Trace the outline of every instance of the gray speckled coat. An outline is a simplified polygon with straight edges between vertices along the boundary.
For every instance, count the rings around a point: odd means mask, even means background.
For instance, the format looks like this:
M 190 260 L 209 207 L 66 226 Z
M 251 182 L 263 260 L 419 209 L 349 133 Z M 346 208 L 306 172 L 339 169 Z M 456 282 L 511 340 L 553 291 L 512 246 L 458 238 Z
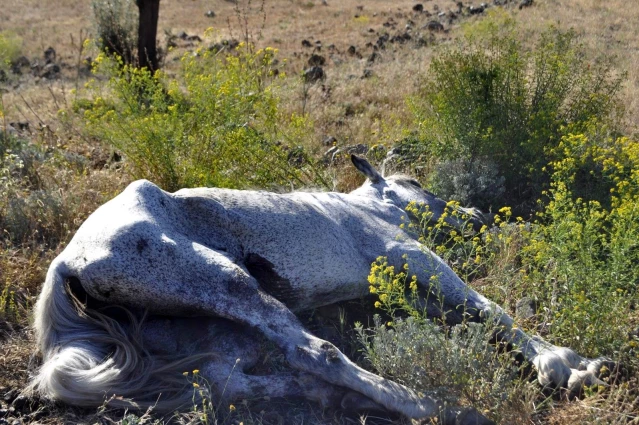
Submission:
M 576 375 L 594 382 L 595 362 L 584 359 L 569 350 L 552 346 L 513 327 L 512 319 L 491 302 L 465 285 L 439 257 L 428 251 L 398 227 L 406 215 L 404 209 L 411 200 L 428 204 L 437 219 L 446 203 L 420 187 L 414 180 L 399 176 L 384 178 L 365 161 L 353 156 L 354 165 L 369 178 L 362 187 L 348 194 L 298 192 L 286 194 L 218 189 L 184 189 L 170 195 L 148 181 L 137 181 L 90 216 L 52 265 L 36 309 L 36 331 L 45 362 L 30 387 L 48 397 L 82 405 L 95 405 L 114 394 L 118 400 L 136 399 L 143 387 L 151 398 L 165 388 L 147 378 L 140 378 L 140 367 L 152 376 L 158 368 L 145 350 L 132 354 L 133 341 L 122 327 L 77 311 L 63 287 L 70 281 L 80 286 L 88 295 L 104 303 L 127 306 L 171 317 L 197 317 L 179 322 L 156 321 L 148 325 L 145 338 L 148 344 L 173 348 L 172 341 L 185 339 L 185 329 L 201 326 L 198 338 L 208 340 L 207 350 L 223 347 L 225 352 L 207 364 L 208 378 L 225 384 L 227 376 L 219 376 L 213 370 L 229 371 L 229 363 L 237 356 L 249 357 L 251 332 L 257 332 L 279 345 L 296 374 L 284 376 L 252 377 L 242 371 L 251 365 L 246 361 L 229 386 L 227 396 L 267 395 L 284 396 L 296 393 L 328 403 L 339 397 L 343 406 L 382 407 L 412 417 L 430 417 L 440 414 L 439 402 L 428 397 L 421 397 L 409 389 L 358 367 L 331 344 L 308 333 L 293 312 L 367 295 L 370 265 L 380 255 L 399 268 L 406 262 L 426 290 L 431 276 L 436 273 L 447 309 L 454 310 L 462 304 L 472 312 L 492 313 L 505 328 L 505 339 L 518 344 L 526 357 L 538 367 L 543 384 L 567 385 Z M 245 334 L 212 331 L 215 320 L 229 320 L 244 326 Z M 473 411 L 465 411 L 466 420 L 486 421 Z M 464 423 L 459 414 L 448 413 L 451 423 Z M 440 313 L 440 307 L 430 306 L 434 314 Z

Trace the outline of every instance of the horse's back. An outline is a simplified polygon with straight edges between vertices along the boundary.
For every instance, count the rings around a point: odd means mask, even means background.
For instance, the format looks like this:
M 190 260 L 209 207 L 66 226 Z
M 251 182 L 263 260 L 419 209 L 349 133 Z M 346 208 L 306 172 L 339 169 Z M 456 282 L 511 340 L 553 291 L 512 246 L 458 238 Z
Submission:
M 220 257 L 247 269 L 257 280 L 263 288 L 294 310 L 307 309 L 367 294 L 366 279 L 371 261 L 381 252 L 389 236 L 380 231 L 381 222 L 367 212 L 364 199 L 356 203 L 347 195 L 332 193 L 313 193 L 297 192 L 285 194 L 212 188 L 185 189 L 170 195 L 148 181 L 137 181 L 128 186 L 122 193 L 101 207 L 87 219 L 62 255 L 66 263 L 90 294 L 106 301 L 113 300 L 113 295 L 120 292 L 122 297 L 141 297 L 135 292 L 136 280 L 149 278 L 149 269 L 156 273 L 167 270 L 161 285 L 179 285 L 179 279 L 188 277 L 173 273 L 178 270 L 189 270 L 190 253 L 194 246 L 201 246 L 219 253 Z

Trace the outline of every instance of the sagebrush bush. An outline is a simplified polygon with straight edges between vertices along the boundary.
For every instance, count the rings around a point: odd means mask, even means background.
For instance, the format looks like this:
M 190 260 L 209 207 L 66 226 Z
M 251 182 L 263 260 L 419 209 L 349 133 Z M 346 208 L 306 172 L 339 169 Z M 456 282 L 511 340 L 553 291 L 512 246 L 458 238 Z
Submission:
M 167 190 L 198 186 L 245 188 L 255 187 L 277 189 L 310 185 L 327 187 L 326 180 L 302 148 L 296 145 L 298 138 L 309 129 L 307 119 L 299 116 L 282 116 L 272 85 L 275 79 L 272 71 L 275 51 L 270 48 L 256 51 L 250 46 L 242 43 L 233 54 L 225 55 L 200 50 L 197 55 L 185 55 L 182 59 L 183 66 L 179 76 L 173 78 L 159 71 L 154 73 L 110 60 L 103 56 L 97 57 L 98 71 L 110 77 L 104 86 L 95 83 L 96 93 L 92 101 L 75 104 L 86 119 L 86 130 L 94 137 L 110 144 L 125 155 L 135 177 L 150 179 Z
M 602 122 L 612 122 L 619 105 L 616 98 L 623 78 L 614 74 L 607 60 L 598 61 L 589 59 L 574 32 L 551 28 L 542 34 L 531 50 L 526 49 L 512 20 L 498 16 L 469 30 L 467 37 L 454 46 L 445 48 L 434 59 L 417 95 L 411 98 L 410 105 L 419 128 L 421 146 L 439 161 L 457 161 L 458 167 L 441 168 L 434 179 L 439 188 L 453 191 L 439 195 L 460 200 L 465 197 L 484 210 L 510 204 L 517 212 L 529 212 L 549 181 L 549 174 L 541 170 L 552 158 L 549 153 L 560 141 L 564 127 L 570 125 L 575 130 L 594 117 Z M 492 168 L 494 163 L 498 171 L 491 185 L 483 190 L 491 194 L 482 199 L 480 194 L 471 200 L 452 180 L 474 175 L 477 169 Z
M 131 64 L 135 63 L 136 58 L 138 35 L 138 10 L 134 0 L 93 0 L 91 4 L 93 12 L 94 22 L 96 28 L 98 48 L 106 54 L 117 56 L 122 59 L 124 63 Z
M 381 374 L 450 405 L 470 404 L 498 423 L 525 423 L 534 397 L 534 390 L 530 383 L 520 380 L 520 372 L 508 353 L 499 353 L 490 342 L 495 330 L 491 325 L 468 323 L 450 328 L 443 328 L 424 318 L 410 317 L 405 319 L 397 318 L 390 324 L 384 324 L 378 315 L 374 317 L 374 326 L 370 329 L 357 328 L 360 340 L 364 344 L 365 359 Z
M 387 324 L 375 315 L 373 328 L 365 329 L 360 326 L 356 328 L 360 342 L 364 345 L 364 358 L 378 373 L 450 405 L 470 404 L 498 423 L 526 423 L 535 392 L 531 384 L 520 379 L 521 373 L 509 353 L 499 353 L 491 342 L 495 330 L 492 324 L 465 323 L 451 328 L 443 328 L 423 317 L 397 318 Z
M 505 192 L 505 178 L 502 174 L 498 165 L 491 159 L 470 162 L 459 158 L 439 162 L 435 167 L 431 183 L 434 192 L 458 201 L 464 205 L 495 205 L 502 200 Z

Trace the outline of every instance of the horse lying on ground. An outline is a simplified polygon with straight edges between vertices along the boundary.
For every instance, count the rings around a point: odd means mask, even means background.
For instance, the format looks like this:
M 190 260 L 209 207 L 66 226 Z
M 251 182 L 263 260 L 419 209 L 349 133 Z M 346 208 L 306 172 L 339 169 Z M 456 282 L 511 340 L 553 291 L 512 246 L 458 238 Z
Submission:
M 416 419 L 443 415 L 440 402 L 358 367 L 333 345 L 309 333 L 295 316 L 297 312 L 367 295 L 370 265 L 381 255 L 399 270 L 406 262 L 424 291 L 430 291 L 431 276 L 438 276 L 438 289 L 446 305 L 428 305 L 434 315 L 463 307 L 478 320 L 492 316 L 504 329 L 500 338 L 515 345 L 538 372 L 540 384 L 574 389 L 601 382 L 597 376 L 606 359 L 584 359 L 568 348 L 556 347 L 513 326 L 513 320 L 500 308 L 470 288 L 435 254 L 426 250 L 399 227 L 407 215 L 405 208 L 412 201 L 428 205 L 436 220 L 447 205 L 410 178 L 399 176 L 383 177 L 365 160 L 352 156 L 353 165 L 368 178 L 363 186 L 348 194 L 295 192 L 287 194 L 210 188 L 186 189 L 170 194 L 145 180 L 132 183 L 124 192 L 94 212 L 80 228 L 70 244 L 51 264 L 35 310 L 35 327 L 43 364 L 28 387 L 30 391 L 77 406 L 98 406 L 108 399 L 114 406 L 154 406 L 159 410 L 171 410 L 191 401 L 192 392 L 184 387 L 185 363 L 196 361 L 201 373 L 224 398 L 305 396 L 328 405 L 347 406 L 352 409 L 381 407 Z M 258 376 L 246 373 L 257 361 L 256 332 L 279 346 L 295 373 Z M 444 411 L 448 423 L 491 423 L 475 412 L 466 411 L 464 420 Z

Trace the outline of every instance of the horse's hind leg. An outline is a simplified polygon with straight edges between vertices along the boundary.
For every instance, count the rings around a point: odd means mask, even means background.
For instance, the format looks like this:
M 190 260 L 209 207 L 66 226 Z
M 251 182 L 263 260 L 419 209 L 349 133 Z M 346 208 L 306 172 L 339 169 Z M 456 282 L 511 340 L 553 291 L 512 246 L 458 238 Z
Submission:
M 152 318 L 143 324 L 143 337 L 145 348 L 155 355 L 170 355 L 184 357 L 207 353 L 212 356 L 201 358 L 191 364 L 191 369 L 198 369 L 198 376 L 205 378 L 213 393 L 213 402 L 222 406 L 243 400 L 254 400 L 266 397 L 279 397 L 284 398 L 301 397 L 318 402 L 322 407 L 329 408 L 344 407 L 354 411 L 369 410 L 383 410 L 380 406 L 363 396 L 350 395 L 346 398 L 347 390 L 318 379 L 313 375 L 298 371 L 255 376 L 246 372 L 258 363 L 260 356 L 260 346 L 264 342 L 255 331 L 224 319 L 200 317 L 196 318 Z M 349 405 L 344 406 L 343 400 L 347 401 Z
M 344 407 L 343 402 L 348 391 L 342 388 L 319 379 L 315 376 L 307 373 L 296 371 L 289 373 L 284 372 L 266 375 L 253 375 L 245 373 L 227 362 L 212 361 L 205 364 L 200 372 L 211 384 L 216 395 L 216 403 L 227 405 L 232 402 L 258 400 L 262 398 L 283 398 L 288 399 L 297 397 L 318 402 L 323 408 L 337 408 Z M 385 410 L 380 406 L 361 395 L 357 406 L 348 406 L 357 411 L 368 410 Z
M 348 388 L 360 393 L 388 409 L 413 417 L 430 417 L 438 414 L 439 406 L 434 400 L 420 396 L 403 386 L 380 377 L 357 366 L 329 342 L 317 338 L 306 331 L 297 318 L 284 304 L 261 290 L 257 281 L 225 254 L 205 247 L 179 235 L 154 234 L 154 226 L 144 224 L 145 241 L 141 247 L 139 233 L 112 245 L 111 255 L 104 263 L 84 266 L 85 276 L 78 276 L 99 298 L 108 289 L 109 302 L 128 304 L 148 309 L 155 313 L 192 314 L 223 317 L 259 330 L 265 337 L 274 342 L 283 350 L 287 360 L 292 367 L 319 377 L 328 383 Z M 118 287 L 114 289 L 114 282 L 105 282 L 104 276 L 118 276 Z M 140 268 L 130 267 L 125 269 L 120 265 L 130 265 L 134 262 Z

